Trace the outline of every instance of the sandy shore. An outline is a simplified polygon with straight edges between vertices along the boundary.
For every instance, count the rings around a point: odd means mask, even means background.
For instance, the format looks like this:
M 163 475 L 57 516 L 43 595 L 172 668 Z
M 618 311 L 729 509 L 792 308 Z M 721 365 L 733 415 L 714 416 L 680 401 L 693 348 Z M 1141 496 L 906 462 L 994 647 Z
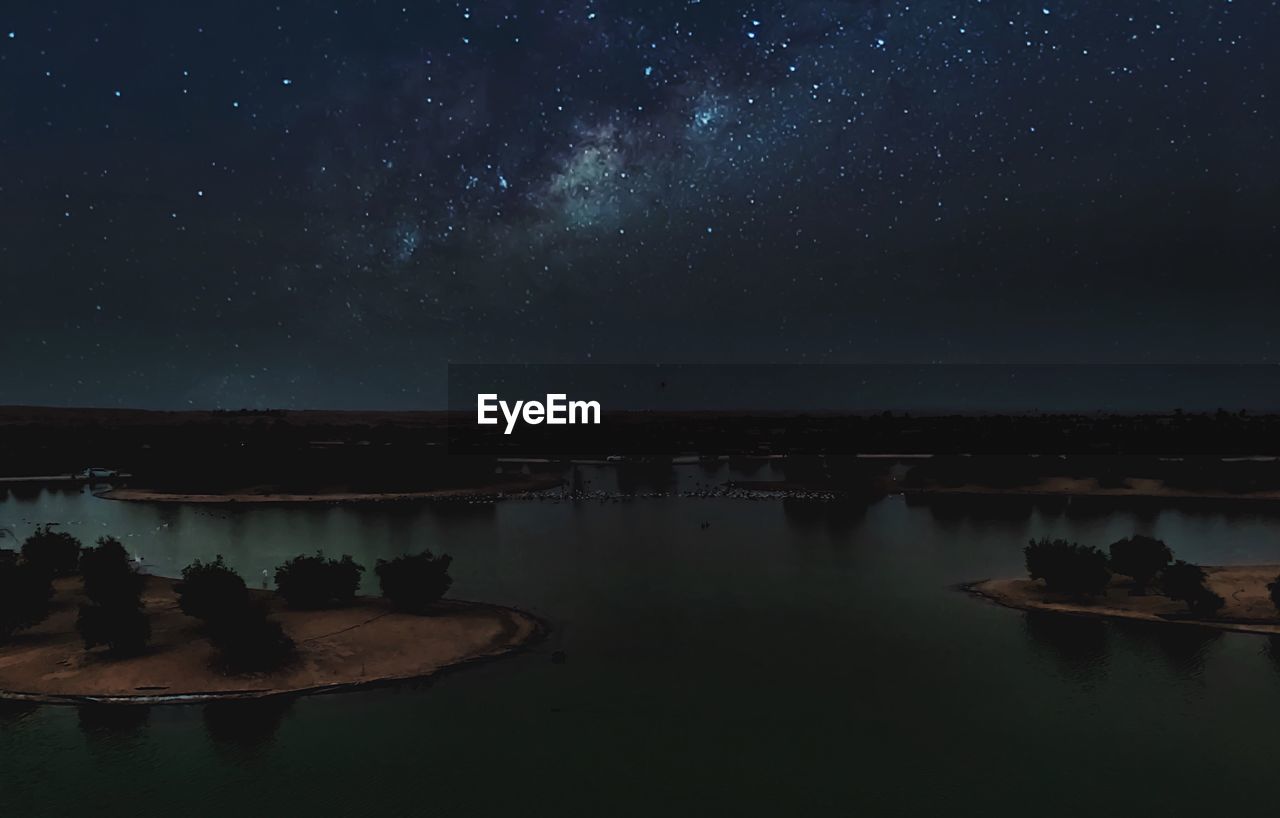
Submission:
M 967 590 L 1005 606 L 1025 610 L 1043 610 L 1076 615 L 1164 622 L 1188 623 L 1234 631 L 1270 634 L 1280 634 L 1280 613 L 1270 600 L 1266 585 L 1280 576 L 1280 565 L 1205 566 L 1208 587 L 1225 599 L 1225 605 L 1215 618 L 1195 618 L 1189 614 L 1185 604 L 1153 593 L 1141 596 L 1131 595 L 1126 582 L 1115 579 L 1105 594 L 1089 602 L 1047 592 L 1042 582 L 1022 578 L 985 580 L 966 585 Z
M 1235 500 L 1280 502 L 1280 490 L 1235 493 L 1222 491 L 1185 490 L 1169 487 L 1161 480 L 1141 478 L 1128 478 L 1123 487 L 1102 487 L 1095 478 L 1054 477 L 1032 485 L 1011 487 L 997 487 L 974 484 L 955 486 L 929 486 L 905 488 L 904 493 L 910 495 L 998 495 L 1033 497 L 1069 497 L 1073 496 L 1131 498 L 1153 498 L 1199 500 Z
M 554 475 L 535 475 L 526 478 L 473 487 L 399 492 L 369 492 L 339 491 L 308 493 L 293 493 L 270 490 L 247 490 L 224 493 L 181 493 L 142 488 L 118 488 L 105 491 L 98 495 L 103 498 L 123 501 L 214 504 L 227 503 L 258 504 L 345 503 L 392 502 L 468 498 L 496 498 L 504 495 L 549 489 L 561 484 L 564 480 Z
M 272 599 L 273 615 L 298 645 L 298 661 L 273 674 L 225 675 L 214 669 L 214 650 L 201 633 L 199 622 L 178 610 L 171 580 L 149 576 L 143 600 L 152 625 L 152 641 L 145 654 L 114 660 L 97 650 L 86 653 L 73 627 L 81 597 L 79 579 L 58 580 L 54 614 L 35 628 L 20 632 L 0 649 L 0 698 L 57 703 L 109 702 L 118 703 L 172 703 L 260 697 L 279 694 L 323 692 L 430 676 L 453 666 L 509 653 L 543 634 L 542 624 L 530 614 L 502 607 L 450 600 L 442 601 L 437 615 L 421 616 L 391 613 L 382 599 L 363 597 L 347 608 L 304 612 L 290 611 Z

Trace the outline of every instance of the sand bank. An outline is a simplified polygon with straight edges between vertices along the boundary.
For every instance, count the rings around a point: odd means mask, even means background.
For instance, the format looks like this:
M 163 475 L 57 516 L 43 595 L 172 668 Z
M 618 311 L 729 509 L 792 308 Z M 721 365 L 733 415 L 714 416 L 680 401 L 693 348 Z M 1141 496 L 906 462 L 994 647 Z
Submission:
M 1170 487 L 1160 480 L 1143 478 L 1126 478 L 1124 486 L 1104 487 L 1094 478 L 1053 477 L 1026 486 L 1000 487 L 972 484 L 953 486 L 934 485 L 904 488 L 903 492 L 908 495 L 928 496 L 933 495 L 982 495 L 1028 497 L 1091 497 L 1231 501 L 1258 501 L 1280 503 L 1280 491 L 1233 492 L 1204 490 L 1187 490 Z
M 271 599 L 273 615 L 297 644 L 298 661 L 272 674 L 226 675 L 215 669 L 215 651 L 202 634 L 199 622 L 178 610 L 172 580 L 149 576 L 143 598 L 152 626 L 151 646 L 140 656 L 114 659 L 97 650 L 86 653 L 73 627 L 81 597 L 79 579 L 57 581 L 54 612 L 46 621 L 0 645 L 0 698 L 55 703 L 178 703 L 333 691 L 401 680 L 426 678 L 454 666 L 508 653 L 540 637 L 544 628 L 534 616 L 509 608 L 451 600 L 441 601 L 437 615 L 425 616 L 391 613 L 382 599 L 361 597 L 345 609 L 293 612 Z
M 504 495 L 549 489 L 561 484 L 564 480 L 554 475 L 535 475 L 516 480 L 511 480 L 473 487 L 411 491 L 362 492 L 358 491 L 328 491 L 309 493 L 284 492 L 271 489 L 250 489 L 221 493 L 190 493 L 163 491 L 154 489 L 127 487 L 112 489 L 97 495 L 103 498 L 123 501 L 210 504 L 236 503 L 244 504 L 358 503 L 415 501 L 478 498 L 494 499 Z
M 1184 604 L 1153 593 L 1140 596 L 1132 595 L 1124 577 L 1114 579 L 1106 594 L 1087 601 L 1048 592 L 1042 582 L 1025 579 L 990 579 L 965 585 L 966 590 L 1006 606 L 1024 610 L 1043 610 L 1075 615 L 1161 622 L 1189 623 L 1226 630 L 1280 635 L 1280 613 L 1270 600 L 1266 585 L 1280 575 L 1280 564 L 1205 567 L 1208 587 L 1224 598 L 1225 604 L 1217 616 L 1206 618 L 1193 617 Z

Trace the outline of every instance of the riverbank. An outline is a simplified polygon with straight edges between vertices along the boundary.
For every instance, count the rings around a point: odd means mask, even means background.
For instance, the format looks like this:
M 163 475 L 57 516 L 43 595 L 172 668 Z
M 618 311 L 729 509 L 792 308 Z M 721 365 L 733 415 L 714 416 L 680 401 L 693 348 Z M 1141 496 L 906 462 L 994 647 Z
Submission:
M 1239 501 L 1280 503 L 1280 489 L 1250 492 L 1237 492 L 1202 490 L 1187 490 L 1170 487 L 1161 480 L 1144 478 L 1127 478 L 1124 486 L 1103 487 L 1096 478 L 1053 477 L 1025 486 L 1000 487 L 977 484 L 951 486 L 931 485 L 902 488 L 905 495 L 926 498 L 932 496 L 1001 496 L 1035 498 L 1039 497 L 1054 498 L 1082 497 L 1211 501 Z
M 138 487 L 115 488 L 98 494 L 105 499 L 138 502 L 215 504 L 283 504 L 395 502 L 458 499 L 495 499 L 506 495 L 550 489 L 562 484 L 562 478 L 548 473 L 477 486 L 419 491 L 393 491 L 369 492 L 340 490 L 305 493 L 286 492 L 268 488 L 260 490 L 250 489 L 218 493 L 196 493 L 174 492 Z
M 1216 617 L 1194 617 L 1188 612 L 1185 604 L 1154 593 L 1139 596 L 1131 595 L 1127 582 L 1115 578 L 1104 595 L 1085 601 L 1047 591 L 1042 582 L 1023 578 L 990 579 L 968 584 L 963 587 L 974 594 L 1008 607 L 1024 610 L 1042 610 L 1072 615 L 1160 622 L 1188 623 L 1225 630 L 1267 634 L 1280 634 L 1280 613 L 1270 599 L 1266 585 L 1280 576 L 1280 564 L 1205 566 L 1207 588 L 1223 597 L 1225 604 Z
M 20 632 L 0 648 L 0 699 L 56 703 L 183 703 L 334 691 L 429 677 L 456 666 L 509 653 L 537 639 L 545 631 L 540 621 L 528 613 L 498 606 L 451 600 L 439 602 L 437 614 L 426 616 L 393 613 L 381 598 L 361 597 L 345 608 L 314 611 L 290 611 L 265 591 L 252 591 L 270 604 L 272 614 L 297 644 L 297 661 L 271 674 L 226 675 L 215 669 L 215 652 L 201 632 L 201 622 L 180 612 L 170 579 L 148 576 L 143 601 L 153 629 L 151 643 L 142 655 L 114 659 L 99 650 L 85 652 L 74 626 L 82 596 L 78 578 L 60 580 L 55 584 L 54 613 L 39 626 Z

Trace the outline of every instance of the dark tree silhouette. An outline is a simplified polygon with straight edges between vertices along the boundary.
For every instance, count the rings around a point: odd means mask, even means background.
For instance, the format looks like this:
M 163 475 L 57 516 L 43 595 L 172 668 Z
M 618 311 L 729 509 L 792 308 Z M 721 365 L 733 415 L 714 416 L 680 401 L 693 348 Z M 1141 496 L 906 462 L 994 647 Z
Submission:
M 121 654 L 137 653 L 145 647 L 150 637 L 150 622 L 145 613 L 137 607 L 94 605 L 81 605 L 76 625 L 87 650 L 104 644 L 112 653 Z
M 91 604 L 81 605 L 76 625 L 87 650 L 103 644 L 113 653 L 121 654 L 136 653 L 144 648 L 150 637 L 150 622 L 143 608 L 141 597 L 146 578 L 136 573 L 129 562 L 127 553 L 118 541 L 109 536 L 97 540 L 97 547 L 84 550 L 80 563 L 85 593 Z
M 1031 579 L 1043 579 L 1049 590 L 1080 596 L 1091 596 L 1104 592 L 1110 580 L 1106 556 L 1098 549 L 1059 539 L 1053 540 L 1045 538 L 1038 541 L 1031 541 L 1024 551 L 1027 569 Z
M 1280 610 L 1280 576 L 1277 576 L 1277 578 L 1267 585 L 1270 597 L 1274 605 Z
M 1136 535 L 1113 542 L 1109 548 L 1110 556 L 1110 567 L 1115 573 L 1131 577 L 1133 581 L 1133 593 L 1142 595 L 1155 578 L 1172 561 L 1172 552 L 1163 541 L 1142 535 Z
M 42 621 L 49 615 L 49 604 L 53 591 L 50 575 L 43 570 L 28 564 L 5 561 L 0 564 L 0 642 L 7 640 L 18 630 L 30 627 Z
M 54 531 L 49 524 L 39 528 L 24 541 L 21 550 L 22 558 L 26 563 L 46 572 L 50 577 L 74 575 L 78 569 L 81 547 L 80 541 L 68 532 Z
M 390 561 L 378 560 L 375 570 L 378 576 L 383 596 L 388 599 L 394 610 L 419 614 L 427 612 L 447 591 L 453 582 L 447 571 L 453 558 L 447 554 L 436 557 L 428 550 L 418 554 L 400 556 Z
M 117 605 L 136 607 L 145 583 L 145 577 L 134 571 L 127 553 L 118 540 L 112 537 L 98 538 L 96 547 L 84 549 L 81 554 L 80 567 L 85 594 L 95 603 L 101 605 Z
M 349 555 L 345 555 L 339 560 L 326 559 L 318 551 L 314 556 L 300 555 L 284 563 L 275 570 L 275 578 L 278 594 L 284 598 L 289 607 L 299 609 L 313 609 L 349 603 L 354 597 L 365 568 L 355 562 Z
M 1191 612 L 1202 615 L 1214 615 L 1225 603 L 1225 599 L 1208 589 L 1205 583 L 1207 575 L 1201 566 L 1179 560 L 1164 570 L 1161 580 L 1162 589 L 1165 595 L 1172 599 L 1184 601 Z
M 202 562 L 199 558 L 182 570 L 182 580 L 175 585 L 179 607 L 185 614 L 208 621 L 238 611 L 248 604 L 249 596 L 246 584 L 243 579 L 236 571 L 225 564 L 222 556 L 218 555 L 213 562 Z
M 206 630 L 224 668 L 233 673 L 272 671 L 288 663 L 295 655 L 295 643 L 283 630 L 278 622 L 269 618 L 265 606 L 249 601 L 236 607 L 221 609 L 217 615 L 206 622 Z

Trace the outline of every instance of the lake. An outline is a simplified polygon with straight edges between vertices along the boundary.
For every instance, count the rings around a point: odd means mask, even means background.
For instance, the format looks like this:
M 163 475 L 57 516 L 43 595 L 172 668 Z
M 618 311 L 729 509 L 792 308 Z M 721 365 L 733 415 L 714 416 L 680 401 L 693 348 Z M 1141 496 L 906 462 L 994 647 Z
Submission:
M 299 552 L 349 553 L 370 567 L 365 590 L 373 590 L 373 560 L 427 547 L 454 555 L 454 596 L 521 607 L 548 620 L 551 636 L 525 653 L 447 674 L 431 683 L 262 704 L 85 709 L 7 705 L 0 710 L 0 815 L 70 815 L 93 803 L 95 814 L 532 814 L 599 815 L 1032 813 L 1043 815 L 1154 814 L 1264 813 L 1273 807 L 1274 738 L 1280 734 L 1280 648 L 1263 636 L 1036 615 L 1000 608 L 954 589 L 958 582 L 1022 572 L 1022 548 L 1030 537 L 1061 536 L 1100 546 L 1136 532 L 1166 539 L 1179 557 L 1203 563 L 1280 562 L 1280 515 L 1171 506 L 1133 510 L 992 500 L 916 506 L 895 495 L 868 506 L 773 499 L 650 497 L 575 502 L 525 499 L 490 503 L 260 508 L 137 504 L 98 499 L 87 492 L 34 490 L 0 499 L 0 525 L 23 537 L 38 523 L 56 522 L 86 541 L 114 534 L 156 574 L 174 575 L 193 558 L 222 554 L 255 587 L 273 566 Z M 694 491 L 727 475 L 693 467 L 675 470 L 676 492 Z M 587 486 L 611 492 L 613 473 L 605 467 L 582 470 Z

